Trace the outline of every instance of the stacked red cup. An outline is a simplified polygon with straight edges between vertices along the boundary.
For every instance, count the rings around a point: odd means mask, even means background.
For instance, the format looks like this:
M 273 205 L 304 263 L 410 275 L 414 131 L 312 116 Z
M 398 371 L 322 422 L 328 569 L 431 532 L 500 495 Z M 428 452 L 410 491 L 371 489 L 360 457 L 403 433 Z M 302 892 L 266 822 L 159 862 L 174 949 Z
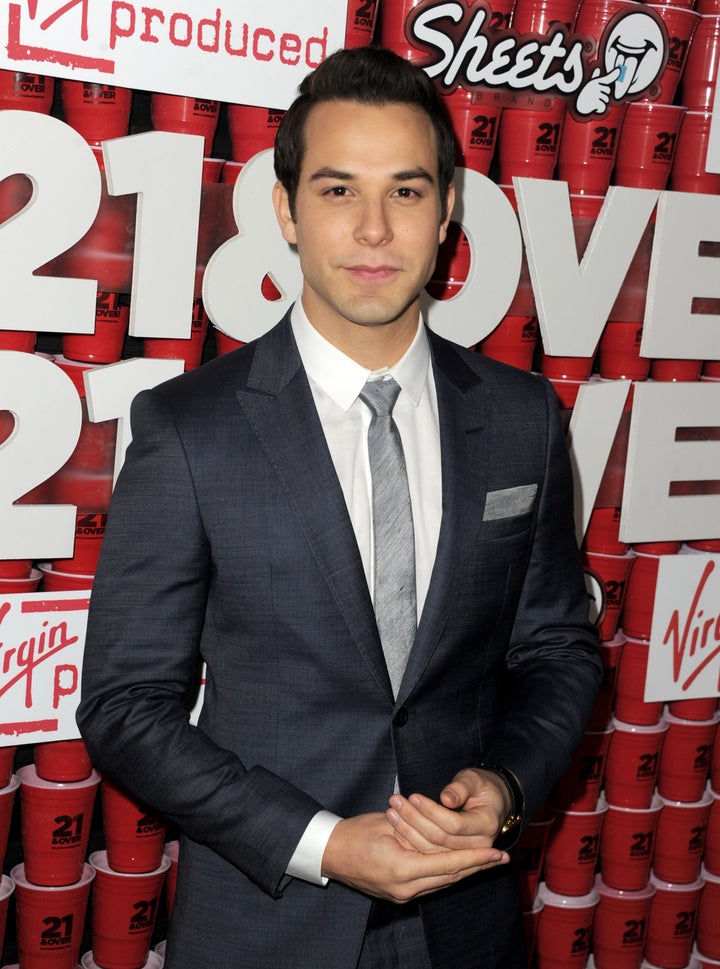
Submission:
M 92 934 L 92 952 L 86 956 L 88 966 L 98 965 L 106 969 L 137 969 L 152 964 L 150 946 L 159 910 L 161 892 L 171 861 L 164 853 L 166 825 L 163 819 L 140 803 L 127 791 L 113 780 L 106 777 L 102 785 L 103 827 L 107 850 L 94 852 L 89 858 L 96 877 L 93 891 Z
M 92 811 L 101 776 L 93 770 L 81 741 L 61 741 L 36 745 L 35 764 L 19 769 L 21 800 L 23 863 L 12 869 L 12 877 L 16 886 L 18 947 L 22 969 L 75 969 L 79 959 L 89 893 L 94 874 L 85 860 L 91 829 Z
M 54 558 L 51 563 L 39 563 L 44 591 L 82 590 L 91 588 L 103 538 L 112 491 L 117 421 L 92 422 L 89 417 L 84 380 L 85 372 L 105 365 L 71 360 L 58 355 L 54 361 L 71 379 L 80 398 L 82 413 L 81 431 L 77 444 L 69 460 L 47 483 L 49 502 L 75 505 L 77 509 L 75 539 L 72 555 L 65 558 Z

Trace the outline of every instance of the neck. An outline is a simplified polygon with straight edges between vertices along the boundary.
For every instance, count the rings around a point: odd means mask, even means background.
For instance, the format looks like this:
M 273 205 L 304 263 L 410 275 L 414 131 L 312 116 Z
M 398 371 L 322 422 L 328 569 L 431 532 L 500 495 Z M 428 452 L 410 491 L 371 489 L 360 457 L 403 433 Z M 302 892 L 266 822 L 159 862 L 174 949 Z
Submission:
M 314 321 L 310 321 L 313 327 L 334 346 L 361 366 L 370 370 L 376 370 L 386 367 L 391 367 L 403 357 L 415 338 L 419 323 L 419 315 L 406 319 L 399 319 L 387 324 L 369 325 L 352 324 L 349 328 L 347 323 L 339 327 L 328 325 L 317 325 Z

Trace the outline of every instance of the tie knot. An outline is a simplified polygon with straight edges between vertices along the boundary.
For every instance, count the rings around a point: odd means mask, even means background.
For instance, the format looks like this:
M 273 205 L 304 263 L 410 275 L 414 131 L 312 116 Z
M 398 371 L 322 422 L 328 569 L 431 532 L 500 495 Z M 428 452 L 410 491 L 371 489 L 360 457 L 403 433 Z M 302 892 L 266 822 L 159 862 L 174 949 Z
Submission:
M 360 394 L 360 398 L 372 411 L 373 415 L 380 416 L 391 414 L 398 397 L 401 388 L 393 378 L 376 380 L 367 380 Z

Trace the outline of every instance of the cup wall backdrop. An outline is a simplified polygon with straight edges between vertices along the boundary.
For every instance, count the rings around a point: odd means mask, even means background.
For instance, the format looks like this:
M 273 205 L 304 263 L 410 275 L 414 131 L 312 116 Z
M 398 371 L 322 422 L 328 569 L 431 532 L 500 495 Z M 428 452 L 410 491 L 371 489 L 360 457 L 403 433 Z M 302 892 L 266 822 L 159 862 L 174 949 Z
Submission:
M 521 882 L 529 965 L 542 969 L 638 969 L 720 965 L 720 715 L 716 698 L 648 704 L 643 697 L 657 573 L 662 556 L 720 551 L 717 532 L 700 541 L 627 545 L 618 535 L 628 436 L 629 414 L 623 415 L 582 548 L 584 566 L 605 593 L 598 619 L 604 673 L 603 686 L 570 770 L 525 830 L 515 851 Z M 93 769 L 81 740 L 0 748 L 0 965 L 25 969 L 140 969 L 161 967 L 178 866 L 178 833 L 153 811 Z M 578 248 L 583 251 L 609 186 L 720 194 L 720 176 L 703 171 L 720 51 L 720 6 L 713 0 L 674 3 L 650 5 L 666 26 L 672 52 L 662 75 L 660 96 L 617 104 L 600 123 L 576 118 L 561 98 L 538 97 L 510 104 L 461 86 L 445 99 L 456 137 L 456 163 L 492 178 L 514 203 L 513 176 L 557 179 L 568 183 Z M 197 288 L 188 340 L 138 339 L 127 335 L 132 273 L 132 207 L 104 191 L 99 213 L 87 236 L 55 265 L 72 275 L 98 278 L 95 331 L 87 335 L 0 330 L 0 349 L 42 354 L 71 377 L 81 399 L 83 427 L 67 464 L 20 501 L 77 505 L 73 555 L 44 561 L 0 560 L 0 593 L 90 589 L 101 546 L 112 488 L 117 422 L 91 422 L 84 391 L 84 373 L 136 357 L 180 360 L 187 371 L 242 344 L 212 327 Z M 0 108 L 45 113 L 65 121 L 87 140 L 102 170 L 102 140 L 154 129 L 201 135 L 204 139 L 202 247 L 209 253 L 233 233 L 231 191 L 244 165 L 258 152 L 271 147 L 283 112 L 272 105 L 234 104 L 0 70 Z M 534 312 L 510 312 L 475 349 L 479 353 L 551 379 L 566 423 L 583 384 L 605 380 L 695 381 L 720 378 L 720 360 L 647 360 L 639 354 L 643 318 L 619 298 L 592 357 L 564 358 L 546 354 Z M 498 0 L 490 3 L 492 30 L 544 35 L 562 24 L 596 46 L 610 18 L 635 0 Z M 345 45 L 356 47 L 376 41 L 421 64 L 424 54 L 409 42 L 405 26 L 420 0 L 378 0 L 349 6 Z M 452 224 L 427 291 L 445 300 L 460 291 L 470 269 L 469 245 L 459 225 Z M 15 175 L 0 182 L 0 222 L 9 219 L 28 203 L 29 180 Z M 0 409 L 0 444 L 11 437 L 15 422 L 11 412 Z M 269 275 L 262 283 L 266 300 L 280 298 Z M 53 947 L 42 944 L 48 919 L 56 930 Z

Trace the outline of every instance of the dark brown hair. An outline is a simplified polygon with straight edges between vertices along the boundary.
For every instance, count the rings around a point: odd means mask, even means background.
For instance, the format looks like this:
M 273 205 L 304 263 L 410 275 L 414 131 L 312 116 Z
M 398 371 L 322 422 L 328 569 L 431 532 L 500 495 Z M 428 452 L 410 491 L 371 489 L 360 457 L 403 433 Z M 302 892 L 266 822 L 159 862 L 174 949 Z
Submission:
M 452 128 L 442 98 L 425 72 L 389 50 L 377 47 L 363 47 L 335 51 L 300 83 L 298 96 L 286 113 L 279 127 L 275 142 L 274 164 L 276 176 L 288 193 L 291 215 L 295 219 L 295 202 L 305 145 L 304 139 L 306 123 L 310 112 L 316 105 L 330 101 L 347 100 L 369 105 L 404 104 L 417 106 L 427 114 L 435 132 L 438 166 L 438 178 L 443 220 L 446 214 L 446 195 L 454 175 L 455 146 Z

